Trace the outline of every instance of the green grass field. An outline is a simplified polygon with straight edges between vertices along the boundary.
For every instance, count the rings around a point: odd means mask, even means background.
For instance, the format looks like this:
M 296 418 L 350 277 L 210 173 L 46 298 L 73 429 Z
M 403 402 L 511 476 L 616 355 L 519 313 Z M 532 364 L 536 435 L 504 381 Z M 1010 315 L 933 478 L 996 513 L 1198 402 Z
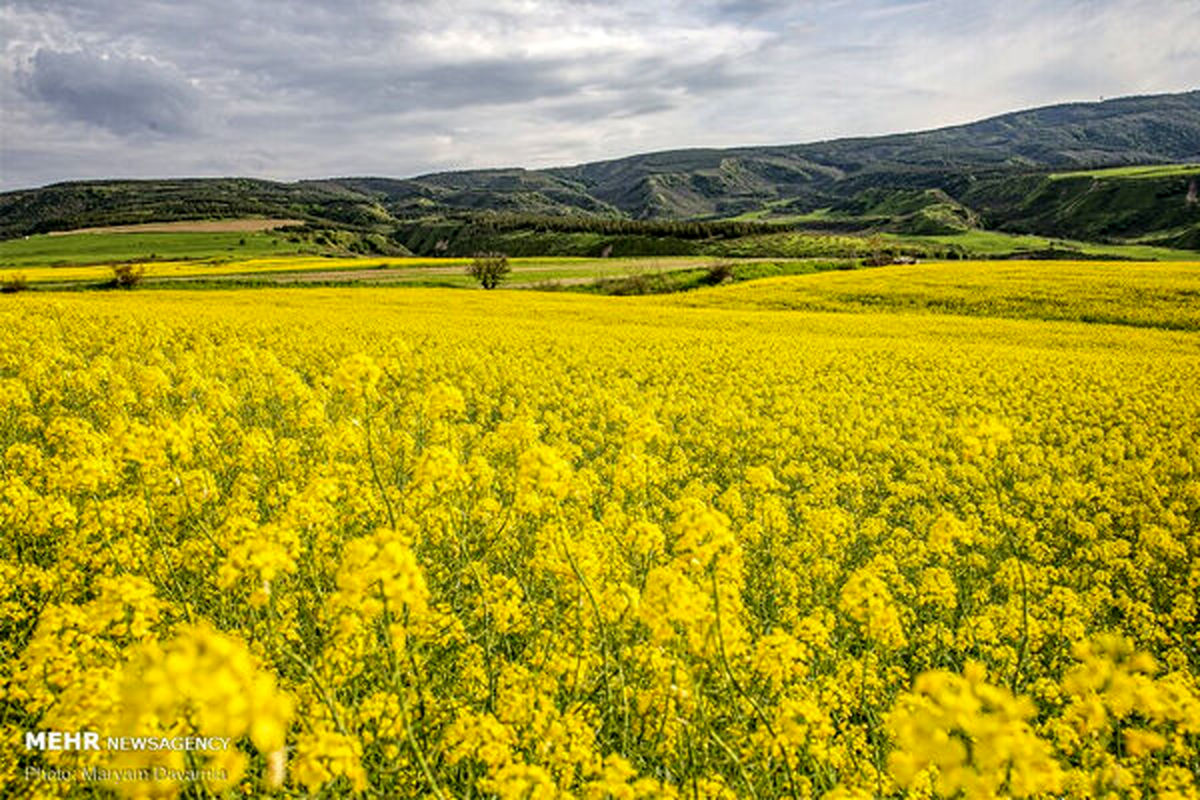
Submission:
M 787 199 L 767 202 L 760 208 L 749 211 L 727 218 L 731 221 L 759 221 L 777 223 L 790 223 L 808 221 L 818 221 L 841 218 L 837 215 L 832 213 L 832 209 L 828 207 L 820 208 L 801 214 L 778 213 L 777 209 L 784 208 L 792 201 Z
M 134 260 L 191 260 L 236 259 L 311 252 L 313 248 L 309 244 L 288 241 L 286 235 L 257 232 L 179 232 L 123 233 L 84 233 L 58 236 L 38 235 L 0 242 L 0 267 L 71 266 Z
M 1200 164 L 1178 164 L 1120 167 L 1059 173 L 1050 174 L 1050 178 L 1055 179 L 1085 177 L 1104 178 L 1139 179 L 1158 178 L 1188 175 L 1200 175 Z

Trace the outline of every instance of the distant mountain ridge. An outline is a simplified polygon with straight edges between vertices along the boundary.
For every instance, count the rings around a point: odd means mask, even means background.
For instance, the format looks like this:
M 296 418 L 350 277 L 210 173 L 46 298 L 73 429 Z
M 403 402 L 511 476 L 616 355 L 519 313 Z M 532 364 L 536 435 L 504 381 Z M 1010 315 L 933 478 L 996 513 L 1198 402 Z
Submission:
M 635 218 L 675 218 L 740 213 L 777 199 L 800 200 L 799 207 L 814 207 L 880 183 L 942 188 L 957 187 L 963 177 L 983 172 L 1095 167 L 1200 160 L 1200 90 L 1181 94 L 1123 98 L 1096 103 L 1075 103 L 1015 112 L 968 124 L 928 131 L 793 145 L 664 151 L 567 167 L 538 170 L 505 169 L 436 173 L 404 180 L 362 179 L 352 182 L 384 195 L 391 204 L 418 208 L 427 203 L 462 209 L 530 210 L 529 205 L 550 212 L 562 206 L 591 213 L 613 211 Z
M 766 218 L 804 215 L 819 209 L 864 207 L 864 193 L 928 192 L 929 204 L 950 208 L 949 223 L 1005 227 L 1023 219 L 1056 234 L 1073 224 L 1069 216 L 1020 206 L 1011 197 L 1017 186 L 1035 194 L 1048 172 L 1112 166 L 1200 161 L 1200 89 L 1183 93 L 1122 98 L 1093 103 L 1070 103 L 1014 112 L 972 123 L 927 131 L 791 145 L 663 151 L 565 167 L 534 170 L 512 168 L 435 173 L 411 178 L 353 177 L 283 183 L 246 179 L 71 182 L 0 194 L 0 238 L 87 225 L 239 215 L 299 216 L 319 223 L 371 227 L 427 216 L 491 211 L 533 215 L 595 215 L 637 219 L 714 219 L 756 214 Z M 1143 235 L 1157 212 L 1142 209 L 1136 229 L 1109 231 L 1114 235 Z M 1171 225 L 1188 227 L 1193 221 L 1181 197 Z M 1179 188 L 1166 179 L 1159 193 L 1170 199 Z M 1105 235 L 1105 223 L 1091 226 L 1092 235 Z

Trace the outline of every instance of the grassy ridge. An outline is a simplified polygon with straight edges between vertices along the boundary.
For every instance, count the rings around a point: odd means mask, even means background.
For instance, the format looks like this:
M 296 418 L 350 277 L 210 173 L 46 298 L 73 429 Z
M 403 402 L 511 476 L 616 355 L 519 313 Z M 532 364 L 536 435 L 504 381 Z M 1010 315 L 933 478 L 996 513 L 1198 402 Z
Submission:
M 1200 205 L 1195 196 L 1195 179 L 1180 168 L 1157 167 L 1150 170 L 1126 170 L 1061 174 L 1055 176 L 1037 175 L 992 178 L 980 181 L 963 192 L 962 201 L 982 214 L 984 227 L 1056 237 L 1109 243 L 1151 242 L 1159 245 L 1194 248 L 1197 243 L 1196 232 L 1200 231 Z
M 1200 164 L 1191 163 L 1158 165 L 1118 167 L 1101 169 L 1054 173 L 1050 174 L 1051 179 L 1086 177 L 1106 179 L 1110 178 L 1139 179 L 1170 177 L 1185 175 L 1200 175 Z

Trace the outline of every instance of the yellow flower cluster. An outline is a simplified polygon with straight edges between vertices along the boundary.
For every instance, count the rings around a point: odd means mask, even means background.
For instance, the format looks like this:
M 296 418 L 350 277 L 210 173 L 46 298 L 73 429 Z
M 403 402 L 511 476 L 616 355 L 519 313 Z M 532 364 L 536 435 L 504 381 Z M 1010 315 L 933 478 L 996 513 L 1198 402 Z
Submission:
M 839 606 L 849 617 L 861 624 L 865 639 L 887 648 L 902 647 L 906 642 L 898 611 L 885 581 L 868 569 L 861 569 L 851 575 L 842 589 Z
M 194 732 L 205 737 L 219 737 L 235 740 L 246 736 L 257 751 L 267 757 L 283 751 L 294 704 L 288 695 L 279 691 L 274 675 L 262 669 L 244 642 L 201 625 L 181 628 L 175 637 L 163 646 L 152 640 L 135 649 L 122 671 L 117 706 L 120 715 L 111 730 L 123 736 L 176 736 Z M 229 786 L 241 778 L 247 758 L 236 749 L 223 749 L 208 757 L 206 766 L 221 766 L 223 773 L 209 783 L 218 788 Z M 113 764 L 124 768 L 151 767 L 160 754 L 124 752 Z M 182 766 L 181 752 L 169 752 L 176 768 Z M 173 794 L 169 784 L 146 787 Z M 132 787 L 123 782 L 117 787 L 126 792 Z
M 572 798 L 1128 797 L 1195 800 L 1200 782 L 1200 414 L 1200 348 L 1192 331 L 916 314 L 785 311 L 791 284 L 757 285 L 751 311 L 736 306 L 749 289 L 676 300 L 424 290 L 329 289 L 11 296 L 0 309 L 0 796 L 306 796 Z M 226 736 L 226 752 L 25 751 L 24 731 L 97 731 L 103 736 Z M 176 780 L 79 783 L 27 777 L 57 768 L 123 767 L 221 772 Z M 1073 276 L 1042 277 L 1067 294 Z
M 1027 721 L 1035 714 L 1032 702 L 986 682 L 986 669 L 978 662 L 969 662 L 961 675 L 938 670 L 919 675 L 912 693 L 901 697 L 888 721 L 897 749 L 888 760 L 891 773 L 901 785 L 912 786 L 923 770 L 934 769 L 934 784 L 937 794 L 951 798 L 961 793 L 968 798 L 989 798 L 998 796 L 1027 797 L 1060 792 L 1063 778 L 1049 744 L 1036 736 Z

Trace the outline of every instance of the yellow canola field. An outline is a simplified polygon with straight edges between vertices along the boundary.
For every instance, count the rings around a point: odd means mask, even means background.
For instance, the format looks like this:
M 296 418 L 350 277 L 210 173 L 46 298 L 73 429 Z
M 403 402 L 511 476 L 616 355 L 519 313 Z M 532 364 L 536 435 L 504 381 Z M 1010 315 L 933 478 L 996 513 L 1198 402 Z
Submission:
M 443 290 L 318 289 L 12 296 L 0 304 L 0 704 L 0 795 L 173 795 L 567 798 L 1196 797 L 1200 765 L 1200 651 L 1196 642 L 1200 565 L 1200 340 L 1193 333 L 1098 325 L 889 313 L 855 314 L 683 307 L 659 300 Z M 94 731 L 103 736 L 230 737 L 228 751 L 26 751 L 23 735 L 32 730 Z M 53 770 L 93 769 L 94 782 L 55 780 Z
M 750 282 L 716 291 L 679 294 L 670 301 L 683 305 L 782 310 L 903 311 L 1089 322 L 1200 331 L 1200 262 L 1009 261 L 1003 260 L 930 263 L 822 273 L 799 280 L 783 277 Z
M 412 267 L 462 267 L 471 260 L 463 258 L 379 257 L 348 257 L 287 256 L 223 261 L 197 261 L 193 260 L 137 262 L 146 278 L 177 278 L 211 276 L 250 275 L 289 272 L 389 269 Z M 112 278 L 113 272 L 110 265 L 88 265 L 90 266 L 16 267 L 0 271 L 0 278 L 10 275 L 18 275 L 32 283 L 50 283 L 74 281 L 104 281 Z M 512 260 L 516 265 L 551 264 L 582 262 L 587 259 L 557 258 L 523 258 Z

